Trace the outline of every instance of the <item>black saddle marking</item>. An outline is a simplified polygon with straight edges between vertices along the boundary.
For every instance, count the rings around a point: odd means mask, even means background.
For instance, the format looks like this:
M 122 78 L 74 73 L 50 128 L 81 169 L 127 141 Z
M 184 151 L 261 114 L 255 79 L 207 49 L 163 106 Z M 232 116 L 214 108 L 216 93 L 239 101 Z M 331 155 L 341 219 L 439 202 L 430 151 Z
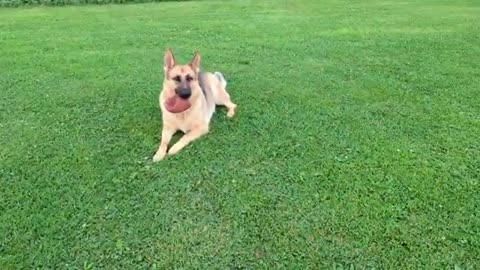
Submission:
M 207 100 L 206 87 L 206 83 L 207 77 L 206 73 L 202 72 L 200 74 L 199 72 L 198 82 L 201 89 L 206 100 Z

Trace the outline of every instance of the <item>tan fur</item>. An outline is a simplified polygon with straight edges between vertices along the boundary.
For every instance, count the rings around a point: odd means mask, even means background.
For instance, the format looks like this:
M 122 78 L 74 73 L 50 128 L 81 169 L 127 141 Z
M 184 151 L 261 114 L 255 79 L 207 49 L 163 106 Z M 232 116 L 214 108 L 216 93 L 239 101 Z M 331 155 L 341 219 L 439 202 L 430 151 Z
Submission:
M 167 154 L 172 155 L 177 153 L 191 142 L 208 133 L 211 118 L 215 110 L 215 105 L 224 105 L 228 108 L 227 116 L 231 118 L 235 115 L 236 104 L 232 103 L 229 94 L 223 86 L 221 81 L 212 73 L 205 73 L 205 95 L 200 87 L 198 79 L 200 74 L 200 55 L 197 51 L 188 65 L 178 65 L 171 50 L 167 49 L 164 56 L 164 77 L 163 88 L 159 97 L 163 125 L 162 129 L 161 140 L 159 147 L 152 161 L 158 161 L 163 159 Z M 189 83 L 192 93 L 189 99 L 191 107 L 183 112 L 175 114 L 170 112 L 165 109 L 164 104 L 167 99 L 175 95 L 175 89 L 176 83 L 171 79 L 177 76 L 182 76 L 183 78 L 188 75 L 194 79 Z M 177 131 L 182 131 L 184 136 L 168 150 L 168 145 L 172 137 Z

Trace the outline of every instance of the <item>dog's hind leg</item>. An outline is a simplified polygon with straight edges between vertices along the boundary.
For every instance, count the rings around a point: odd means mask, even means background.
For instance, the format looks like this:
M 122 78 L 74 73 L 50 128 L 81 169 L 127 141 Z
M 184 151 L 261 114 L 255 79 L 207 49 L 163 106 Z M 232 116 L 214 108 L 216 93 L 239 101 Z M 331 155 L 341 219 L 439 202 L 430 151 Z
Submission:
M 218 105 L 223 105 L 228 109 L 227 116 L 228 117 L 230 118 L 234 116 L 236 107 L 237 105 L 232 102 L 230 96 L 223 86 L 218 89 L 218 99 L 216 103 Z
M 227 107 L 228 111 L 227 113 L 227 117 L 233 117 L 235 113 L 235 110 L 237 105 L 232 102 L 229 94 L 226 90 L 226 87 L 227 83 L 223 76 L 220 72 L 215 72 L 214 74 L 218 79 L 220 83 L 215 88 L 214 86 L 214 91 L 215 103 L 218 105 L 222 105 L 226 107 Z

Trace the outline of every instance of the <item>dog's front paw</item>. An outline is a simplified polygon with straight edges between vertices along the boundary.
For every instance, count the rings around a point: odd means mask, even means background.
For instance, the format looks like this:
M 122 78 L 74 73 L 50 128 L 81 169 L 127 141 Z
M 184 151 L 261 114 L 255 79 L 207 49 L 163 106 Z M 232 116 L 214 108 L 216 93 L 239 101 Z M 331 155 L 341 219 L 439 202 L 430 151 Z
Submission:
M 227 116 L 228 118 L 232 118 L 235 115 L 236 105 L 234 104 L 232 105 L 228 108 Z
M 153 160 L 153 162 L 157 162 L 165 158 L 166 154 L 165 151 L 156 151 L 158 152 L 154 155 Z

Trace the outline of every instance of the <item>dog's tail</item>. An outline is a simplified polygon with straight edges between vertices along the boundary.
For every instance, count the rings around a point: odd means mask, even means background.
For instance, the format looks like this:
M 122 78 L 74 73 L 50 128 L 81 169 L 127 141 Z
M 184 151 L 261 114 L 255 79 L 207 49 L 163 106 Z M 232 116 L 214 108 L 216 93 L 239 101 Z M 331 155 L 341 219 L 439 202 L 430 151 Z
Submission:
M 217 71 L 218 72 L 214 72 L 214 74 L 218 79 L 221 83 L 223 88 L 225 88 L 227 86 L 227 82 L 224 77 L 222 73 Z

